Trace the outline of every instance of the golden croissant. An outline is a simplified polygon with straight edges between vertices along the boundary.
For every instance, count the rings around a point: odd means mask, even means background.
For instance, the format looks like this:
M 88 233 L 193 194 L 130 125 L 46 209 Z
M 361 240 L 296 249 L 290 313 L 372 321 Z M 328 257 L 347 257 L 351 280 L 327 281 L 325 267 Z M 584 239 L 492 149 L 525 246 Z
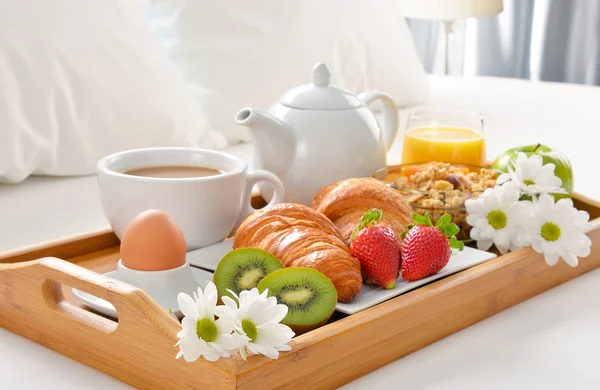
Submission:
M 412 218 L 412 208 L 406 199 L 396 190 L 389 187 L 381 181 L 374 178 L 353 178 L 339 181 L 319 189 L 313 200 L 312 208 L 324 214 L 334 223 L 341 233 L 346 244 L 350 246 L 350 237 L 358 225 L 361 218 L 365 212 L 372 208 L 382 209 L 382 218 L 374 224 L 390 227 L 393 231 L 401 244 L 401 235 L 411 222 Z
M 336 288 L 339 302 L 350 302 L 359 294 L 362 284 L 362 278 L 360 264 L 356 258 L 352 257 L 349 250 L 336 226 L 322 214 L 311 208 L 303 205 L 290 203 L 282 203 L 259 210 L 246 218 L 237 230 L 234 239 L 233 248 L 252 247 L 262 249 L 271 253 L 280 260 L 284 267 L 305 267 L 312 268 L 322 273 L 330 279 Z

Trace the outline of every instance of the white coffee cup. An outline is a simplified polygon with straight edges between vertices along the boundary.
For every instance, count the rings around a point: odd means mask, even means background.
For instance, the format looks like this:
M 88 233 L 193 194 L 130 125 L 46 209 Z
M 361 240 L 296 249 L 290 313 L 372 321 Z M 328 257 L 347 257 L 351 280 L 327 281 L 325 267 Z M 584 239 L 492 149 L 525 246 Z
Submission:
M 283 200 L 284 192 L 283 185 L 280 179 L 270 171 L 260 170 L 249 173 L 246 163 L 236 156 L 218 151 L 202 149 L 175 147 L 158 147 L 124 151 L 104 157 L 97 163 L 97 175 L 101 201 L 104 212 L 115 234 L 121 239 L 125 229 L 132 219 L 140 213 L 149 209 L 159 209 L 170 215 L 179 225 L 185 237 L 188 251 L 210 245 L 221 241 L 230 235 L 233 229 L 248 215 L 256 210 L 250 205 L 252 188 L 257 183 L 266 182 L 271 184 L 275 194 L 268 205 L 279 203 Z M 156 166 L 193 166 L 217 169 L 223 173 L 211 176 L 182 178 L 163 178 L 136 176 L 122 173 L 134 169 Z

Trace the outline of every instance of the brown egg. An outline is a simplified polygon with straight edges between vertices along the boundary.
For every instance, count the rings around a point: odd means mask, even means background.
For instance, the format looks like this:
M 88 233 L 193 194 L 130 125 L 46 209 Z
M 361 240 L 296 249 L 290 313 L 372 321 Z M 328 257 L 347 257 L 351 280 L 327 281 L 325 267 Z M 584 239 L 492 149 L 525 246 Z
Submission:
M 126 228 L 122 238 L 120 248 L 122 264 L 127 268 L 144 271 L 153 271 L 173 269 L 185 264 L 186 254 L 186 245 L 183 233 L 174 219 L 167 214 L 159 210 L 147 210 L 134 218 Z

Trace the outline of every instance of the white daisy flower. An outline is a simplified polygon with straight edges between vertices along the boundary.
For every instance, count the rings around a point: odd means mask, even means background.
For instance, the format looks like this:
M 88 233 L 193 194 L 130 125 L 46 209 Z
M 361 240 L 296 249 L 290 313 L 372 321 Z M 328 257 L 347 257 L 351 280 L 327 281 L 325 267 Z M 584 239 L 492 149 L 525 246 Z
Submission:
M 525 235 L 520 234 L 521 217 L 530 203 L 525 201 L 519 202 L 520 192 L 518 186 L 510 181 L 505 184 L 486 189 L 478 199 L 470 199 L 465 202 L 467 213 L 467 221 L 472 227 L 470 234 L 471 238 L 477 241 L 477 247 L 481 250 L 488 250 L 494 243 L 502 254 L 526 245 Z
M 286 325 L 279 323 L 287 315 L 288 307 L 283 304 L 278 304 L 276 298 L 267 296 L 268 290 L 259 295 L 257 287 L 249 291 L 242 291 L 238 297 L 234 292 L 228 291 L 239 301 L 239 307 L 236 301 L 226 296 L 222 297 L 223 303 L 237 314 L 235 325 L 239 335 L 233 338 L 244 337 L 248 340 L 247 344 L 239 348 L 240 354 L 245 361 L 247 351 L 257 354 L 261 354 L 272 359 L 277 359 L 280 351 L 288 351 L 292 349 L 288 344 L 294 335 L 293 331 Z
M 555 203 L 553 197 L 547 194 L 541 194 L 538 199 L 534 199 L 531 215 L 525 226 L 530 237 L 532 248 L 539 253 L 543 253 L 546 261 L 550 266 L 555 265 L 560 257 L 568 264 L 573 267 L 578 266 L 578 257 L 587 257 L 590 253 L 591 240 L 585 233 L 590 229 L 588 212 L 578 210 L 574 207 L 571 199 L 560 199 Z
M 517 184 L 521 192 L 530 196 L 545 193 L 557 193 L 566 194 L 567 192 L 562 186 L 562 180 L 554 174 L 555 168 L 555 164 L 551 163 L 543 164 L 542 156 L 534 154 L 529 157 L 524 153 L 520 152 L 517 157 L 513 165 L 509 164 L 508 167 L 509 172 L 501 174 L 497 180 L 498 185 L 510 181 Z
M 178 332 L 177 336 L 179 340 L 176 344 L 180 349 L 175 359 L 179 359 L 182 355 L 187 362 L 193 362 L 202 356 L 209 361 L 216 361 L 221 357 L 231 357 L 230 350 L 239 348 L 231 334 L 234 330 L 235 313 L 228 307 L 222 305 L 217 307 L 217 289 L 213 282 L 209 282 L 204 291 L 200 288 L 194 294 L 193 300 L 188 294 L 180 293 L 177 298 L 179 307 L 184 317 L 182 321 L 182 330 Z M 215 315 L 219 317 L 216 321 Z

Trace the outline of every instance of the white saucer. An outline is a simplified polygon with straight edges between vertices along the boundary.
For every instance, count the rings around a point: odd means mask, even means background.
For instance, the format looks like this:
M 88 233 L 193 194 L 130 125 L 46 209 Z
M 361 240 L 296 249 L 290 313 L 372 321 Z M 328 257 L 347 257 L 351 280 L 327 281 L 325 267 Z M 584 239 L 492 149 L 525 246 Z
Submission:
M 350 303 L 339 303 L 335 306 L 337 311 L 347 314 L 353 314 L 371 307 L 384 301 L 412 290 L 418 287 L 441 278 L 445 277 L 487 261 L 497 257 L 495 254 L 465 246 L 464 250 L 452 256 L 446 267 L 439 272 L 426 278 L 413 282 L 409 282 L 399 277 L 395 289 L 386 289 L 376 286 L 363 284 L 361 291 L 358 297 Z M 190 252 L 187 255 L 188 262 L 193 265 L 209 270 L 214 271 L 220 259 L 232 249 L 233 240 L 230 239 L 213 245 Z
M 72 290 L 74 294 L 83 304 L 100 313 L 113 318 L 117 318 L 117 312 L 114 306 L 110 302 L 74 288 Z M 192 267 L 191 271 L 194 277 L 198 282 L 200 286 L 203 290 L 212 278 L 213 274 L 210 272 Z M 165 307 L 164 309 L 168 311 L 170 310 L 177 316 L 180 318 L 181 314 L 178 307 L 169 308 Z M 115 270 L 104 274 L 106 276 L 118 280 Z

